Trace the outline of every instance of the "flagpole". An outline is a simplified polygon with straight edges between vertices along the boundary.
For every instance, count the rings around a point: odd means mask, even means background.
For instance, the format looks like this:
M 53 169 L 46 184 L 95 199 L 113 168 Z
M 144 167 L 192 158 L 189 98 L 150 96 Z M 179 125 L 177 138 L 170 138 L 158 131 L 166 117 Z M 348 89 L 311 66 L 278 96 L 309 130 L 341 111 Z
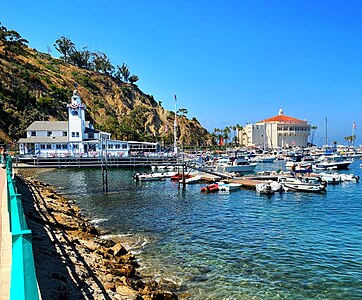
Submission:
M 352 139 L 353 145 L 352 145 L 354 149 L 355 143 L 355 138 L 354 140 L 355 132 L 356 124 L 354 120 L 352 128 Z
M 178 151 L 177 150 L 177 119 L 176 108 L 176 104 L 177 98 L 175 94 L 175 107 L 174 114 L 175 112 L 174 127 L 174 152 L 176 155 Z

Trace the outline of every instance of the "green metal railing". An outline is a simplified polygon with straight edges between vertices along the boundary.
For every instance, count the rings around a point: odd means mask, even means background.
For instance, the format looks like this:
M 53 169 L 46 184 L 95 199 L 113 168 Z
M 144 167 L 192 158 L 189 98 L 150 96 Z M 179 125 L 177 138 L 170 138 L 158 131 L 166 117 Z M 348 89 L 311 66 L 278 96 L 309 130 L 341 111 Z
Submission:
M 10 300 L 24 300 L 36 300 L 41 298 L 39 293 L 35 270 L 35 266 L 34 261 L 32 245 L 32 234 L 28 227 L 24 213 L 22 203 L 22 198 L 21 194 L 18 194 L 13 176 L 12 160 L 10 156 L 6 158 L 7 196 L 10 224 L 10 229 L 12 237 L 12 261 L 11 272 L 10 295 Z

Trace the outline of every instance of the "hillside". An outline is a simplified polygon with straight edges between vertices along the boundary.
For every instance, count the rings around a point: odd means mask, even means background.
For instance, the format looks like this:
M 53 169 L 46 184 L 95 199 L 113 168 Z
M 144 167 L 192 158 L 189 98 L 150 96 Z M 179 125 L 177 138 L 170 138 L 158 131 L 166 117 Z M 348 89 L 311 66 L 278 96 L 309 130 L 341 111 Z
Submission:
M 65 61 L 37 51 L 28 47 L 27 42 L 18 34 L 1 27 L 0 32 L 0 140 L 13 141 L 25 136 L 25 130 L 34 120 L 67 120 L 66 105 L 69 101 L 76 84 L 83 101 L 87 108 L 86 117 L 94 124 L 95 128 L 110 132 L 113 139 L 151 141 L 158 141 L 172 146 L 174 113 L 163 108 L 153 97 L 142 92 L 134 82 L 125 82 L 107 72 L 102 73 L 97 71 L 80 68 Z M 191 121 L 181 114 L 178 118 L 178 139 L 188 146 L 195 146 L 202 145 L 208 138 L 208 133 L 194 117 Z

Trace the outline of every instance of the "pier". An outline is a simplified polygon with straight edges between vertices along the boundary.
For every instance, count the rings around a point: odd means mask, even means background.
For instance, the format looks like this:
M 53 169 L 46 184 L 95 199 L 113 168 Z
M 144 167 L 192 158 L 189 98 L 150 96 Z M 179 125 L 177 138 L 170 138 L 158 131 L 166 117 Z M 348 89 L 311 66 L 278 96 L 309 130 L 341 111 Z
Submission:
M 78 156 L 72 157 L 44 157 L 34 156 L 32 157 L 14 157 L 14 168 L 98 168 L 103 167 L 116 168 L 139 167 L 150 167 L 153 165 L 160 165 L 164 166 L 173 165 L 177 165 L 177 158 L 172 156 L 168 157 L 169 156 L 141 157 L 115 157 L 111 156 L 87 157 L 82 157 Z

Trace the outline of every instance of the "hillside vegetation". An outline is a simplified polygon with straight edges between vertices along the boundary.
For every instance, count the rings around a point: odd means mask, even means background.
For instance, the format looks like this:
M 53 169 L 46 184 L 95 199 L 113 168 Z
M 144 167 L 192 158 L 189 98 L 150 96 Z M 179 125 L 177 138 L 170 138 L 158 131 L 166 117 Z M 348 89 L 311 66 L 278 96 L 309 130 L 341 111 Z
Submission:
M 48 54 L 39 52 L 27 46 L 28 41 L 24 39 L 15 31 L 9 30 L 0 24 L 0 140 L 13 141 L 25 136 L 25 129 L 35 120 L 67 120 L 66 106 L 76 85 L 87 108 L 86 117 L 94 124 L 95 128 L 112 133 L 112 138 L 123 140 L 158 141 L 166 145 L 172 145 L 174 113 L 163 108 L 160 102 L 155 101 L 154 96 L 143 93 L 136 84 L 138 76 L 129 74 L 128 66 L 124 64 L 114 68 L 104 53 L 92 53 L 86 50 L 77 51 L 71 41 L 63 37 L 55 42 L 55 46 L 62 55 L 59 59 Z M 186 118 L 187 109 L 180 109 L 178 119 L 178 139 L 183 142 L 185 146 L 202 146 L 209 137 L 207 132 L 194 117 L 192 120 Z

